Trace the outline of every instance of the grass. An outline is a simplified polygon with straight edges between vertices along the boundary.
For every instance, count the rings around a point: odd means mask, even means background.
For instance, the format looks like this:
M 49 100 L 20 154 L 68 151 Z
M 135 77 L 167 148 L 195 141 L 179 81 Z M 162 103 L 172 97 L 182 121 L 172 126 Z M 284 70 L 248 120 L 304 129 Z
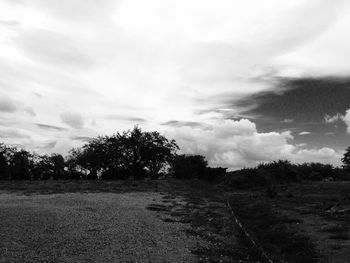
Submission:
M 338 240 L 350 240 L 349 233 L 348 235 L 349 227 L 344 224 L 337 225 L 328 227 L 323 230 L 323 231 L 331 234 L 329 237 L 329 239 Z
M 240 195 L 233 195 L 230 191 L 224 192 L 219 189 L 199 181 L 187 181 L 185 182 L 173 182 L 174 188 L 168 191 L 173 194 L 164 199 L 165 206 L 150 206 L 149 209 L 154 210 L 176 219 L 178 221 L 190 224 L 191 228 L 187 230 L 188 235 L 197 236 L 207 241 L 209 246 L 200 248 L 192 252 L 198 255 L 200 262 L 233 262 L 237 261 L 250 262 L 268 262 L 268 257 L 277 262 L 319 262 L 321 257 L 318 253 L 313 243 L 306 236 L 289 226 L 299 224 L 302 220 L 295 218 L 288 218 L 275 214 L 268 199 L 259 198 L 265 202 L 256 200 L 256 195 L 261 193 L 248 194 L 242 191 Z M 226 205 L 227 198 L 232 205 L 239 217 L 244 223 L 258 245 L 253 245 L 242 230 L 235 223 L 230 210 Z M 171 197 L 175 200 L 177 196 L 184 196 L 185 204 L 170 202 Z
M 260 250 L 265 252 L 274 262 L 319 262 L 321 257 L 318 253 L 314 245 L 308 237 L 298 232 L 294 225 L 299 223 L 301 220 L 286 218 L 276 212 L 268 201 L 261 198 L 258 200 L 253 201 L 246 196 L 236 196 L 238 195 L 230 197 L 230 203 L 241 221 L 245 226 L 247 230 L 260 247 Z

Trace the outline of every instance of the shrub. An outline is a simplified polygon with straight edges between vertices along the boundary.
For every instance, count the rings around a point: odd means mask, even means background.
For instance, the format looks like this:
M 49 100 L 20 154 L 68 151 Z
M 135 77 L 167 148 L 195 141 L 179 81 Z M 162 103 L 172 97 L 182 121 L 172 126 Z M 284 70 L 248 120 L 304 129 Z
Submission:
M 240 170 L 226 173 L 225 180 L 224 178 L 223 184 L 224 186 L 231 187 L 239 189 L 246 189 L 260 186 L 264 186 L 266 184 L 267 180 L 260 171 L 260 173 L 259 173 L 257 168 L 245 168 Z
M 187 179 L 200 178 L 205 172 L 207 165 L 207 161 L 206 161 L 204 156 L 198 155 L 177 155 L 171 164 L 171 171 L 174 176 L 175 177 L 179 179 Z
M 214 180 L 218 178 L 226 173 L 226 168 L 219 167 L 215 168 L 209 167 L 207 166 L 208 164 L 204 156 L 198 155 L 177 155 L 174 159 L 171 164 L 171 172 L 173 176 L 179 179 L 197 179 L 210 180 Z

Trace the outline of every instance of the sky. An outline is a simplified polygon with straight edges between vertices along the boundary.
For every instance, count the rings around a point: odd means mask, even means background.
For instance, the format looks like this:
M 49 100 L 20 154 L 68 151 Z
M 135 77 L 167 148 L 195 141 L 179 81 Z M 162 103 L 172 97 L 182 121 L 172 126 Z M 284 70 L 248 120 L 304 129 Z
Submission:
M 205 155 L 212 166 L 224 166 L 232 170 L 278 159 L 288 159 L 294 162 L 319 162 L 339 165 L 344 150 L 350 143 L 350 40 L 348 36 L 350 25 L 350 1 L 298 0 L 290 1 L 268 0 L 105 0 L 0 0 L 0 141 L 40 153 L 68 153 L 69 149 L 80 146 L 94 136 L 111 134 L 139 126 L 146 131 L 158 130 L 168 138 L 176 140 L 184 153 Z

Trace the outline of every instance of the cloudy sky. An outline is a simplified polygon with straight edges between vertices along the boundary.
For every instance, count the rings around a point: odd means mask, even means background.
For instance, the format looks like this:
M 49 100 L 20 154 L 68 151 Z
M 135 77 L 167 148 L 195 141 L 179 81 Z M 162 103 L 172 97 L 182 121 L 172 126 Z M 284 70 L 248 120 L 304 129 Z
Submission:
M 0 140 L 8 144 L 15 145 L 42 153 L 59 152 L 65 154 L 72 147 L 81 145 L 93 136 L 130 129 L 137 123 L 145 130 L 159 130 L 169 138 L 176 139 L 183 152 L 204 154 L 212 165 L 220 165 L 234 169 L 264 161 L 287 158 L 295 162 L 314 161 L 327 162 L 338 165 L 343 151 L 350 143 L 350 36 L 350 1 L 298 0 L 291 1 L 269 0 L 106 0 L 0 0 Z

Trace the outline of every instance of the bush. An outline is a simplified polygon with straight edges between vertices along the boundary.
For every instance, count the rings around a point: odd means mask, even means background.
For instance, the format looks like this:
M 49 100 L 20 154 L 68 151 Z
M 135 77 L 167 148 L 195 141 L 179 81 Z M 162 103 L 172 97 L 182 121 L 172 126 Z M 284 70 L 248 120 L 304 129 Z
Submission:
M 267 176 L 270 180 L 289 182 L 292 181 L 300 181 L 300 176 L 299 176 L 295 165 L 291 164 L 291 162 L 286 160 L 277 160 L 279 161 L 275 161 L 268 163 L 263 163 L 258 165 L 257 170 L 263 172 L 265 177 Z
M 245 168 L 240 170 L 226 173 L 225 180 L 224 178 L 223 184 L 224 186 L 231 187 L 238 189 L 245 189 L 262 186 L 266 185 L 267 180 L 260 171 L 259 173 L 257 168 Z
M 229 187 L 233 187 L 239 189 L 245 189 L 249 188 L 273 185 L 276 183 L 282 183 L 299 182 L 302 180 L 314 181 L 331 180 L 350 180 L 350 172 L 339 168 L 334 168 L 332 165 L 319 163 L 314 163 L 292 164 L 291 162 L 284 160 L 279 160 L 268 163 L 262 163 L 253 168 L 247 168 L 227 173 L 223 183 L 224 184 Z
M 172 173 L 176 178 L 181 179 L 189 179 L 200 178 L 205 172 L 207 165 L 207 161 L 206 161 L 204 156 L 198 155 L 177 155 L 171 164 L 171 169 Z
M 222 176 L 226 173 L 226 168 L 219 167 L 217 168 L 208 167 L 207 161 L 206 161 L 204 156 L 198 155 L 177 155 L 174 159 L 171 164 L 171 172 L 173 176 L 179 179 L 197 179 L 210 180 L 214 180 Z
M 215 180 L 219 178 L 224 175 L 225 175 L 227 168 L 217 167 L 218 168 L 206 167 L 203 173 L 199 174 L 199 179 L 209 180 L 210 181 Z
M 333 166 L 328 164 L 314 163 L 302 163 L 304 164 L 299 164 L 296 168 L 298 172 L 304 180 L 319 181 L 329 178 L 331 178 L 335 179 L 338 175 L 338 171 Z

